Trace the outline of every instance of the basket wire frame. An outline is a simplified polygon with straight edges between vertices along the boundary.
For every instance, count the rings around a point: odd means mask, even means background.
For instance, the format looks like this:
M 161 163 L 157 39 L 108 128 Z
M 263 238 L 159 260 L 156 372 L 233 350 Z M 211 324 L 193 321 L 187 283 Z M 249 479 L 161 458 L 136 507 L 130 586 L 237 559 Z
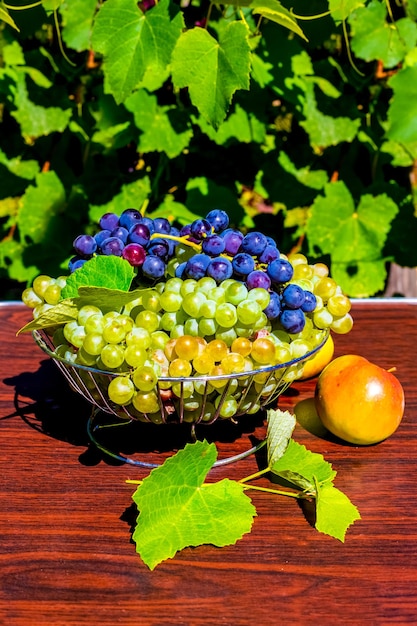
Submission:
M 159 414 L 155 420 L 155 414 L 139 413 L 131 406 L 119 406 L 109 400 L 107 393 L 107 388 L 110 381 L 122 373 L 100 370 L 96 368 L 71 362 L 57 354 L 51 338 L 45 331 L 34 330 L 32 334 L 36 343 L 53 361 L 74 391 L 84 397 L 93 407 L 87 426 L 88 436 L 98 449 L 117 460 L 134 465 L 151 468 L 160 465 L 133 459 L 113 452 L 101 444 L 95 434 L 102 429 L 119 427 L 136 421 L 166 424 L 190 422 L 192 439 L 197 439 L 195 429 L 196 425 L 202 423 L 206 425 L 213 424 L 220 416 L 222 407 L 229 391 L 233 388 L 236 395 L 236 383 L 239 390 L 237 410 L 232 419 L 248 413 L 255 413 L 273 403 L 292 383 L 295 378 L 288 376 L 288 372 L 312 357 L 325 343 L 329 334 L 328 330 L 323 331 L 323 337 L 314 348 L 301 357 L 296 358 L 288 362 L 265 367 L 247 372 L 216 376 L 196 376 L 180 379 L 172 377 L 159 377 L 156 390 L 159 407 Z M 193 412 L 191 423 L 187 417 L 184 389 L 187 382 L 198 382 L 204 387 L 200 409 Z M 217 390 L 218 397 L 213 414 L 207 419 L 203 420 L 207 403 L 213 390 L 209 382 L 226 381 L 223 387 Z M 264 440 L 257 445 L 240 454 L 216 461 L 215 466 L 223 465 L 234 462 L 254 453 L 264 445 Z M 180 395 L 174 401 L 167 402 L 164 398 L 164 388 L 174 383 L 180 384 Z M 112 424 L 99 424 L 98 419 L 100 412 L 115 416 L 118 421 Z M 256 378 L 260 374 L 264 380 L 256 387 Z

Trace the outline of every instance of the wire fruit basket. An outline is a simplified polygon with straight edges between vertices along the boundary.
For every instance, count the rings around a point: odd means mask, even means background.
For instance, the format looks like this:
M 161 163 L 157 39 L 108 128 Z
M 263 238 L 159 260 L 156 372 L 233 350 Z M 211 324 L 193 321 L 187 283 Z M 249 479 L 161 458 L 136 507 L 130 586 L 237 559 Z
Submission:
M 329 330 L 324 331 L 314 348 L 302 356 L 286 362 L 250 371 L 217 376 L 194 376 L 186 378 L 160 377 L 155 388 L 158 403 L 157 412 L 140 412 L 131 405 L 125 406 L 117 405 L 109 399 L 107 389 L 112 379 L 121 374 L 110 371 L 101 370 L 69 361 L 56 353 L 51 337 L 44 331 L 35 330 L 32 334 L 37 345 L 50 357 L 66 379 L 73 390 L 82 396 L 92 405 L 93 409 L 87 428 L 90 439 L 99 449 L 111 456 L 124 462 L 147 467 L 156 467 L 158 464 L 135 460 L 115 453 L 102 445 L 96 435 L 103 426 L 97 421 L 100 413 L 114 416 L 118 421 L 111 426 L 117 426 L 137 421 L 155 424 L 190 424 L 192 438 L 196 439 L 195 429 L 198 424 L 210 425 L 218 420 L 227 419 L 234 419 L 246 414 L 255 414 L 271 405 L 302 373 L 303 363 L 314 356 L 327 341 Z M 242 453 L 216 462 L 216 465 L 226 464 L 247 456 L 259 448 L 263 443 Z M 234 402 L 233 416 L 227 417 L 224 410 L 225 404 L 232 395 Z M 188 389 L 190 385 L 198 388 L 198 403 L 190 400 Z M 179 387 L 179 393 L 175 396 L 167 392 L 175 382 Z

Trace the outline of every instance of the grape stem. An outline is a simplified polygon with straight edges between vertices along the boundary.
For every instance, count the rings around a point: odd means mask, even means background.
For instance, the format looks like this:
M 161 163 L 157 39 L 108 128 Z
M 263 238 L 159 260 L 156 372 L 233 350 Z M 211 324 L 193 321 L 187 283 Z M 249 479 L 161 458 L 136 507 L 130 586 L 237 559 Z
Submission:
M 190 241 L 187 235 L 180 237 L 172 235 L 159 233 L 152 233 L 151 238 L 152 239 L 159 238 L 168 239 L 176 241 L 180 243 L 183 243 L 193 248 L 199 252 L 201 251 L 201 245 Z
M 307 499 L 311 497 L 310 495 L 304 492 L 293 492 L 285 490 L 278 490 L 270 488 L 262 487 L 254 485 L 245 485 L 244 488 L 245 490 L 250 489 L 286 496 L 293 497 L 299 499 Z M 243 481 L 238 481 L 241 482 Z

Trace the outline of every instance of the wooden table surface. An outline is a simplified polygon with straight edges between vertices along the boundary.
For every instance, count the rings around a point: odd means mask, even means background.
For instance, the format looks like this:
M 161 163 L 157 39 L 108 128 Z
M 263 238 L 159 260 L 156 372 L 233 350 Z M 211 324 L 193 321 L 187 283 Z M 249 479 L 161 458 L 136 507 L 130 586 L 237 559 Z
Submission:
M 130 536 L 136 515 L 130 498 L 135 488 L 124 481 L 147 476 L 148 470 L 117 462 L 97 451 L 86 435 L 86 423 L 90 410 L 85 401 L 68 390 L 54 364 L 36 347 L 30 335 L 15 337 L 16 330 L 31 318 L 25 307 L 11 303 L 0 306 L 0 624 L 11 625 L 178 625 L 263 625 L 317 623 L 321 625 L 348 624 L 417 624 L 417 508 L 415 502 L 417 475 L 417 301 L 397 300 L 353 303 L 354 328 L 348 336 L 335 336 L 336 354 L 357 353 L 385 368 L 395 367 L 406 394 L 406 409 L 403 421 L 394 436 L 376 446 L 354 447 L 309 431 L 308 424 L 298 425 L 293 437 L 313 451 L 322 453 L 338 472 L 335 483 L 359 508 L 362 519 L 349 528 L 344 544 L 311 528 L 295 500 L 258 492 L 250 494 L 258 512 L 252 531 L 231 547 L 219 548 L 208 545 L 186 549 L 150 572 L 137 555 Z M 160 426 L 140 431 L 140 441 L 129 437 L 117 444 L 120 452 L 151 461 L 161 459 L 171 445 L 184 445 L 182 428 Z M 236 428 L 227 423 L 204 429 L 202 435 L 217 442 L 220 458 L 243 451 L 265 432 L 261 418 L 247 416 Z M 257 470 L 254 455 L 231 465 L 213 469 L 209 479 L 241 478 Z M 295 384 L 280 400 L 280 407 L 290 409 L 313 396 L 315 380 Z

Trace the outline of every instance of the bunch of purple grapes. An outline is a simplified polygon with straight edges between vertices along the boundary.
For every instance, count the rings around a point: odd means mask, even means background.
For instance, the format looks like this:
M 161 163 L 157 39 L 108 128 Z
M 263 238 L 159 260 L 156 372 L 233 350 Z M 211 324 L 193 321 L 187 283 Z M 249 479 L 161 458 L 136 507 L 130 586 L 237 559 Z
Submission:
M 284 330 L 290 333 L 300 333 L 305 325 L 305 313 L 314 312 L 317 300 L 314 294 L 291 282 L 294 270 L 289 260 L 281 255 L 274 240 L 260 232 L 253 231 L 246 234 L 229 227 L 229 217 L 225 211 L 214 209 L 206 215 L 179 229 L 171 225 L 167 219 L 160 217 L 152 218 L 143 216 L 136 209 L 128 208 L 119 216 L 113 213 L 104 213 L 99 222 L 100 230 L 95 236 L 81 235 L 74 240 L 75 257 L 69 263 L 69 271 L 74 271 L 95 254 L 122 256 L 136 269 L 138 279 L 154 283 L 166 279 L 170 274 L 183 280 L 190 279 L 198 280 L 206 276 L 215 280 L 218 285 L 231 278 L 243 283 L 248 291 L 261 288 L 269 292 L 270 300 L 264 312 L 269 320 L 279 319 Z

